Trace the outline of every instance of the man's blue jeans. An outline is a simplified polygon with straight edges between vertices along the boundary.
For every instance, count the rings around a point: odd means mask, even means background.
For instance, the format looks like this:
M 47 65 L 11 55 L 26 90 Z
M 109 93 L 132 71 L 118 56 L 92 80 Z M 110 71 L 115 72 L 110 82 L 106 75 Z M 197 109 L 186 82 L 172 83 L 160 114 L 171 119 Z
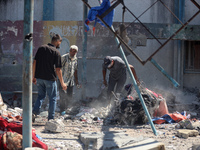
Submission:
M 52 81 L 40 79 L 37 79 L 38 96 L 33 109 L 33 113 L 37 115 L 40 113 L 40 109 L 44 100 L 46 96 L 46 94 L 48 95 L 49 99 L 49 105 L 48 116 L 48 120 L 53 119 L 54 119 L 56 106 L 57 100 L 57 85 L 56 81 Z

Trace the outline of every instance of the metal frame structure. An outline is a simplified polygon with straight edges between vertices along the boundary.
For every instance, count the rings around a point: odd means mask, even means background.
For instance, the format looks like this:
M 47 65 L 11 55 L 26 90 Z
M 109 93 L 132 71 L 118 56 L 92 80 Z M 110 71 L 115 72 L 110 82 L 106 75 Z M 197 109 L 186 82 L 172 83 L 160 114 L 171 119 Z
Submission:
M 175 87 L 178 87 L 179 85 L 172 77 L 168 75 L 166 71 L 152 58 L 155 54 L 159 51 L 175 36 L 194 18 L 200 13 L 200 6 L 195 0 L 191 0 L 199 9 L 184 25 L 175 14 L 161 1 L 163 0 L 158 0 L 146 10 L 138 17 L 135 16 L 124 4 L 123 0 L 115 0 L 116 2 L 107 10 L 100 16 L 97 15 L 97 18 L 104 23 L 105 26 L 115 35 L 116 41 L 119 46 L 120 51 L 127 67 L 127 68 L 132 80 L 139 97 L 144 110 L 146 114 L 152 129 L 155 135 L 157 135 L 157 133 L 148 111 L 145 103 L 142 96 L 138 86 L 134 77 L 129 66 L 127 59 L 123 50 L 120 44 L 122 43 L 128 50 L 129 52 L 135 56 L 142 65 L 144 65 L 149 61 L 160 71 L 173 83 Z M 128 10 L 129 13 L 146 29 L 158 42 L 161 46 L 150 56 L 144 61 L 140 59 L 140 58 L 127 44 L 118 33 L 116 33 L 114 28 L 113 27 L 113 26 L 110 27 L 103 19 L 107 14 L 111 12 L 114 8 L 118 6 L 120 4 L 122 4 L 124 9 Z M 159 1 L 163 4 L 172 15 L 179 21 L 182 26 L 171 36 L 162 44 L 156 37 L 156 36 L 152 33 L 150 31 L 139 19 L 143 14 Z M 84 0 L 82 0 L 85 5 L 90 8 L 92 7 Z
M 97 18 L 102 21 L 107 28 L 119 39 L 120 43 L 122 43 L 132 55 L 134 55 L 139 62 L 143 65 L 144 65 L 149 61 L 165 76 L 172 82 L 175 87 L 179 87 L 180 86 L 178 82 L 173 79 L 163 68 L 163 67 L 158 64 L 152 57 L 158 52 L 171 40 L 185 27 L 189 24 L 188 23 L 192 21 L 200 12 L 200 6 L 195 0 L 191 0 L 194 5 L 199 9 L 190 19 L 183 24 L 175 14 L 164 4 L 162 0 L 158 0 L 154 3 L 142 13 L 139 17 L 136 17 L 131 11 L 131 10 L 127 8 L 124 4 L 123 0 L 115 0 L 116 2 L 105 12 L 100 16 L 97 15 Z M 142 60 L 130 47 L 122 38 L 119 34 L 114 31 L 103 19 L 103 17 L 107 15 L 109 13 L 116 7 L 120 4 L 122 4 L 124 9 L 126 9 L 135 19 L 132 23 L 136 21 L 137 20 L 152 36 L 160 45 L 160 47 L 152 54 L 145 60 Z M 148 10 L 156 4 L 157 2 L 161 2 L 162 6 L 163 4 L 171 14 L 179 21 L 182 26 L 175 32 L 162 44 L 150 30 L 138 19 Z M 92 7 L 84 0 L 82 0 L 85 5 L 90 8 Z

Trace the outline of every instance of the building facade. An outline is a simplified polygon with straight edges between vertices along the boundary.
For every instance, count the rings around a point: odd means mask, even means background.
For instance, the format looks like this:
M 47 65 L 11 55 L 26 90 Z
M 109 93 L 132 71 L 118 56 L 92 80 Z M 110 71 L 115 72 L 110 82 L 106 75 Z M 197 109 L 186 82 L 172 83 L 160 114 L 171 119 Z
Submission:
M 125 0 L 124 4 L 139 20 L 136 19 L 131 13 L 126 10 L 124 14 L 124 21 L 123 18 L 123 6 L 120 4 L 115 8 L 113 26 L 117 30 L 122 22 L 127 26 L 127 35 L 133 39 L 130 47 L 142 60 L 146 60 L 160 47 L 186 22 L 199 10 L 191 1 L 179 0 L 162 1 L 155 2 L 157 0 L 140 0 L 136 1 L 130 0 Z M 56 33 L 61 35 L 63 39 L 60 50 L 61 54 L 68 53 L 70 45 L 75 44 L 80 48 L 78 55 L 79 59 L 79 78 L 81 82 L 83 69 L 82 64 L 82 53 L 83 45 L 82 43 L 84 30 L 83 9 L 84 3 L 80 0 L 34 0 L 33 57 L 36 52 L 38 47 L 43 44 L 49 43 L 51 34 Z M 0 85 L 0 91 L 14 91 L 22 89 L 22 75 L 23 53 L 23 31 L 24 9 L 24 0 L 1 0 L 0 3 Z M 199 33 L 200 15 L 197 15 L 194 19 L 166 44 L 152 57 L 157 63 L 161 65 L 168 74 L 180 84 L 180 88 L 200 88 L 200 37 Z M 86 95 L 91 96 L 95 96 L 100 93 L 103 81 L 101 64 L 103 63 L 103 58 L 107 55 L 116 55 L 120 56 L 119 50 L 113 34 L 106 28 L 97 23 L 95 33 L 92 30 L 94 23 L 90 23 L 90 29 L 87 33 L 88 37 L 87 42 L 87 82 Z M 127 56 L 129 63 L 134 66 L 140 80 L 144 82 L 146 87 L 153 89 L 173 89 L 174 87 L 171 81 L 170 81 L 149 61 L 143 65 L 131 54 L 123 47 Z M 98 0 L 87 0 L 92 7 L 100 6 Z M 156 39 L 149 33 L 151 32 L 156 38 Z M 144 24 L 150 32 L 145 29 Z M 131 82 L 130 77 L 127 82 Z

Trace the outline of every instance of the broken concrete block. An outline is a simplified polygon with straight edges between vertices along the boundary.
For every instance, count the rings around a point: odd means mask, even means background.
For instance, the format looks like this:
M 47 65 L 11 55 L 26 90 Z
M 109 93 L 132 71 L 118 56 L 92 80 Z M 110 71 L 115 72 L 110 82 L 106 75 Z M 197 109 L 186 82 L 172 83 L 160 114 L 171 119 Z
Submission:
M 165 150 L 165 146 L 164 143 L 161 143 L 151 138 L 147 139 L 146 139 L 136 143 L 121 147 L 121 149 L 122 149 L 131 150 Z M 121 150 L 119 149 L 117 149 L 115 150 Z
M 86 133 L 84 132 L 80 134 L 80 139 L 84 144 L 86 149 L 90 149 L 89 148 L 93 147 L 93 149 L 100 149 L 102 145 L 99 143 L 102 143 L 98 140 L 101 140 L 104 135 L 101 131 L 101 133 L 94 132 L 90 133 L 92 132 Z
M 45 125 L 45 130 L 52 132 L 64 132 L 65 130 L 65 123 L 64 125 L 63 120 L 59 119 L 55 120 L 49 120 Z
M 185 129 L 181 129 L 177 131 L 177 135 L 178 137 L 187 139 L 188 137 L 197 136 L 199 134 L 197 130 L 191 130 Z
M 117 132 L 112 131 L 108 132 L 101 132 L 86 133 L 84 132 L 80 134 L 80 139 L 84 144 L 87 150 L 88 149 L 103 149 L 101 150 L 110 149 L 121 148 L 122 146 L 129 145 L 131 143 L 133 143 L 144 140 L 144 138 L 142 137 L 136 137 L 138 138 L 128 136 L 128 135 L 123 132 Z
M 200 122 L 198 121 L 192 123 L 194 128 L 194 129 L 199 130 L 200 130 Z

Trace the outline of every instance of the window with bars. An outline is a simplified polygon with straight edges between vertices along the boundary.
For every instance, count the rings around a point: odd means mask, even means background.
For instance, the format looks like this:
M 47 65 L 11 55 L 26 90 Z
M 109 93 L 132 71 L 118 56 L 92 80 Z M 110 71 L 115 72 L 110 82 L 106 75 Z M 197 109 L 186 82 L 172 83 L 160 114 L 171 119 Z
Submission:
M 186 47 L 185 52 L 185 73 L 200 73 L 200 41 L 186 41 L 185 44 L 185 49 Z

